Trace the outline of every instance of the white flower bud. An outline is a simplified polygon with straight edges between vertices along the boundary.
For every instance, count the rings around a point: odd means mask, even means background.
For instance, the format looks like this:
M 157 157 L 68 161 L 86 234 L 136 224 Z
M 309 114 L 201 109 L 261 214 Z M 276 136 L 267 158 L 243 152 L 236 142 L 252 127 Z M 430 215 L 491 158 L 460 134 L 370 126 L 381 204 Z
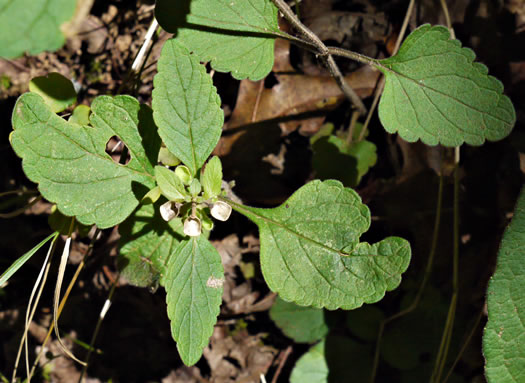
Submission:
M 185 220 L 184 225 L 184 234 L 192 237 L 199 236 L 201 233 L 201 223 L 199 218 L 195 217 L 189 217 Z
M 169 201 L 160 206 L 160 212 L 161 216 L 164 220 L 168 222 L 169 221 L 177 216 L 179 212 L 179 208 L 171 201 Z
M 232 211 L 232 207 L 228 204 L 222 201 L 216 201 L 218 202 L 214 203 L 211 209 L 211 215 L 216 219 L 222 221 L 227 221 L 230 216 Z

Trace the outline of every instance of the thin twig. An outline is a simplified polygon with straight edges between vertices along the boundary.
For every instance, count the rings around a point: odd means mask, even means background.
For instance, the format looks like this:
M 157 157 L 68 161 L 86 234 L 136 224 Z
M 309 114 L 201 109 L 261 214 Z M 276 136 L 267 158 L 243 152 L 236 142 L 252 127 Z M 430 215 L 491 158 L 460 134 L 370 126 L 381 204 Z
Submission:
M 281 355 L 280 361 L 277 369 L 272 379 L 272 383 L 277 383 L 278 377 L 279 377 L 283 367 L 285 363 L 292 351 L 292 346 L 288 346 L 284 352 Z
M 251 121 L 252 123 L 256 121 L 256 117 L 257 115 L 261 97 L 262 93 L 262 92 L 264 89 L 264 80 L 261 80 L 259 86 L 259 87 L 256 98 L 254 107 L 252 113 Z
M 283 15 L 291 24 L 297 30 L 310 42 L 316 46 L 319 55 L 325 64 L 345 95 L 359 111 L 362 115 L 366 113 L 366 108 L 361 100 L 345 80 L 340 70 L 325 44 L 322 41 L 319 37 L 302 23 L 284 0 L 272 0 Z

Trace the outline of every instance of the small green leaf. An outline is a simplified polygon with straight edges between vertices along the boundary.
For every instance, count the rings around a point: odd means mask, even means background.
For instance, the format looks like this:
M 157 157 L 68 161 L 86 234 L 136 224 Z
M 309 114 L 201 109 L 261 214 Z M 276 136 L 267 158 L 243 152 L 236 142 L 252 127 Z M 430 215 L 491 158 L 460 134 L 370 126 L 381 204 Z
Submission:
M 293 303 L 284 301 L 278 297 L 270 310 L 270 317 L 283 332 L 287 336 L 299 343 L 312 343 L 322 339 L 327 335 L 329 329 L 325 322 L 324 315 L 324 310 L 315 308 L 299 306 Z
M 14 274 L 43 246 L 50 240 L 55 240 L 59 236 L 59 232 L 55 232 L 43 240 L 33 248 L 16 260 L 0 277 L 0 287 L 4 285 L 10 278 Z
M 189 192 L 192 197 L 196 197 L 197 196 L 201 193 L 202 189 L 201 185 L 198 179 L 194 178 L 191 182 L 188 189 Z
M 78 0 L 0 0 L 0 53 L 0 57 L 9 58 L 15 58 L 27 52 L 32 56 L 43 51 L 54 51 L 60 48 L 64 43 L 65 39 L 60 29 L 61 25 L 73 17 Z
M 154 117 L 159 129 L 159 134 L 168 149 L 186 165 L 194 176 L 207 159 L 219 140 L 224 119 L 224 115 L 220 107 L 221 102 L 210 77 L 197 58 L 189 53 L 187 49 L 174 40 L 168 40 L 163 47 L 158 64 L 158 73 L 154 79 L 153 102 Z
M 290 383 L 328 383 L 329 369 L 325 356 L 325 341 L 323 340 L 316 345 L 310 348 L 308 352 L 303 355 L 297 362 L 292 371 L 290 378 Z
M 525 188 L 523 188 L 519 196 L 512 221 L 504 235 L 498 255 L 496 270 L 489 283 L 487 294 L 488 314 L 488 320 L 483 339 L 483 352 L 486 360 L 485 373 L 489 383 L 517 383 L 525 381 L 525 301 L 524 297 L 525 285 Z
M 158 163 L 159 162 L 166 166 L 176 166 L 180 164 L 180 160 L 174 155 L 166 148 L 165 147 L 161 147 L 159 151 L 158 159 Z
M 182 202 L 185 200 L 187 194 L 184 186 L 182 182 L 178 176 L 172 171 L 162 166 L 155 166 L 155 175 L 157 183 L 160 188 L 162 193 L 167 199 L 171 201 Z
M 169 258 L 184 236 L 181 219 L 173 219 L 168 222 L 164 221 L 159 215 L 160 201 L 158 203 L 140 206 L 130 217 L 119 226 L 119 232 L 121 236 L 119 241 L 120 253 L 118 264 L 123 276 L 133 285 L 143 287 L 154 286 L 157 282 L 164 286 L 167 281 L 165 280 Z
M 18 99 L 13 112 L 12 121 L 14 130 L 11 137 L 11 143 L 15 151 L 23 160 L 23 169 L 29 179 L 39 184 L 39 190 L 46 199 L 57 204 L 60 211 L 67 216 L 76 216 L 78 221 L 86 225 L 96 224 L 101 228 L 107 228 L 122 222 L 133 211 L 144 194 L 155 185 L 153 177 L 153 165 L 149 160 L 145 148 L 154 147 L 150 142 L 155 138 L 143 138 L 145 132 L 154 130 L 150 109 L 130 96 L 100 96 L 93 101 L 90 119 L 92 127 L 68 123 L 51 111 L 40 95 L 33 93 L 26 93 Z M 106 144 L 111 137 L 118 135 L 128 148 L 131 156 L 130 162 L 126 165 L 118 164 L 105 152 Z
M 348 144 L 345 139 L 332 135 L 320 137 L 318 135 L 313 141 L 312 148 L 313 152 L 312 163 L 318 178 L 322 180 L 331 178 L 339 180 L 346 186 L 353 187 L 358 185 L 361 179 L 377 161 L 376 145 L 366 140 Z
M 344 187 L 340 182 L 333 180 L 322 181 L 316 180 L 307 184 L 294 193 L 286 202 L 277 208 L 265 209 L 247 207 L 228 200 L 234 209 L 246 216 L 257 224 L 260 231 L 261 251 L 261 266 L 264 277 L 271 290 L 277 292 L 283 300 L 291 301 L 303 306 L 324 307 L 330 309 L 354 309 L 365 303 L 373 303 L 381 299 L 385 293 L 397 287 L 401 280 L 401 274 L 408 268 L 411 252 L 409 243 L 402 238 L 390 237 L 375 244 L 359 243 L 359 238 L 370 226 L 370 213 L 355 191 Z
M 196 53 L 202 61 L 211 62 L 211 67 L 220 72 L 231 72 L 233 77 L 237 79 L 249 78 L 254 81 L 264 78 L 271 70 L 274 58 L 274 43 L 276 36 L 279 32 L 277 17 L 277 9 L 270 0 L 231 1 L 215 0 L 182 0 L 178 1 L 164 0 L 157 0 L 155 14 L 160 24 L 165 30 L 178 34 L 176 39 Z
M 352 333 L 355 336 L 366 341 L 375 341 L 379 330 L 380 324 L 384 317 L 383 311 L 374 305 L 365 305 L 358 309 L 349 311 L 346 314 L 347 318 L 346 322 L 348 328 Z
M 89 125 L 90 121 L 89 120 L 89 116 L 91 112 L 91 108 L 89 106 L 85 105 L 77 105 L 79 106 L 75 107 L 72 114 L 68 120 L 68 122 L 73 123 L 75 123 L 81 125 Z
M 53 72 L 45 76 L 37 77 L 32 79 L 29 84 L 29 90 L 40 95 L 53 112 L 58 113 L 68 108 L 76 102 L 76 92 L 71 81 L 59 73 Z
M 463 143 L 480 146 L 485 140 L 494 141 L 499 140 L 507 136 L 514 126 L 516 117 L 514 108 L 509 98 L 502 94 L 503 86 L 500 81 L 489 75 L 487 67 L 480 63 L 474 62 L 475 54 L 471 49 L 463 48 L 458 40 L 451 40 L 448 28 L 441 26 L 431 26 L 426 24 L 413 31 L 404 42 L 396 55 L 384 60 L 378 61 L 378 68 L 386 75 L 386 82 L 379 107 L 379 117 L 386 130 L 391 133 L 398 132 L 403 139 L 413 142 L 419 139 L 429 145 L 459 146 Z
M 72 219 L 74 220 L 73 231 L 77 231 L 80 236 L 83 237 L 87 236 L 91 228 L 91 226 L 84 225 L 78 222 L 71 217 L 64 216 L 57 208 L 54 204 L 51 209 L 51 213 L 48 218 L 48 223 L 52 230 L 59 233 L 62 235 L 70 236 Z
M 220 160 L 217 156 L 213 156 L 207 163 L 201 176 L 201 183 L 204 191 L 203 195 L 205 199 L 215 198 L 220 194 L 221 190 L 222 180 L 223 176 L 222 169 L 222 165 Z
M 177 175 L 184 185 L 188 185 L 192 182 L 192 177 L 191 173 L 187 167 L 183 165 L 179 165 L 175 170 L 175 174 Z
M 149 204 L 154 203 L 159 199 L 161 195 L 161 191 L 160 187 L 156 186 L 147 192 L 144 196 L 141 201 L 141 203 L 145 204 Z
M 217 251 L 203 235 L 182 241 L 176 249 L 170 259 L 166 281 L 168 315 L 171 321 L 172 336 L 177 343 L 177 347 L 182 360 L 187 365 L 193 365 L 200 359 L 203 349 L 207 345 L 220 310 L 223 289 L 224 273 L 221 258 Z

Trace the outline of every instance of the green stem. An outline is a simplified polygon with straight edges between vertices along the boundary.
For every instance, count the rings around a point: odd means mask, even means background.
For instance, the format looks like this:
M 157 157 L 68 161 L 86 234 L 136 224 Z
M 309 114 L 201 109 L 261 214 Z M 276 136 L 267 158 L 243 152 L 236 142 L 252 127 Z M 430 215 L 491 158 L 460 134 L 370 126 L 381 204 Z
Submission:
M 452 336 L 458 296 L 459 286 L 459 158 L 460 156 L 459 147 L 455 147 L 454 190 L 453 235 L 453 264 L 452 295 L 446 322 L 440 346 L 431 378 L 431 382 L 435 383 L 439 383 L 444 370 Z
M 373 383 L 375 379 L 379 362 L 380 350 L 383 332 L 387 324 L 413 311 L 418 306 L 431 274 L 434 260 L 436 252 L 439 235 L 439 230 L 442 212 L 443 188 L 444 183 L 442 174 L 440 174 L 439 179 L 437 202 L 436 211 L 431 246 L 425 270 L 421 284 L 413 301 L 407 308 L 402 310 L 381 322 L 379 328 L 378 333 L 370 382 Z

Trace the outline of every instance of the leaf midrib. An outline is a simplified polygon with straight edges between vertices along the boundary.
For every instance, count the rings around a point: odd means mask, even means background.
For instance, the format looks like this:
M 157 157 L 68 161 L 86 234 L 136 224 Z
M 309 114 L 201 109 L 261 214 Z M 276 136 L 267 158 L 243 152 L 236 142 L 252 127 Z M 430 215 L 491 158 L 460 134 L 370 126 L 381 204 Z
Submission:
M 106 157 L 97 153 L 92 152 L 57 128 L 52 124 L 48 123 L 50 119 L 54 119 L 61 124 L 68 125 L 68 122 L 64 120 L 60 117 L 56 115 L 51 112 L 50 118 L 46 121 L 41 120 L 33 110 L 32 105 L 24 100 L 21 106 L 25 108 L 31 112 L 35 118 L 35 119 L 44 124 L 63 137 L 68 141 L 82 150 L 87 154 L 96 157 L 113 165 L 117 168 L 126 170 L 130 172 L 135 173 L 142 176 L 145 176 L 153 180 L 155 178 L 148 173 L 143 173 L 128 166 L 124 165 L 116 164 L 110 157 Z M 33 123 L 24 121 L 21 117 L 16 117 L 26 126 L 33 126 Z M 89 129 L 100 129 L 93 126 L 93 128 L 86 128 Z M 92 138 L 91 134 L 87 133 L 88 137 Z M 87 129 L 84 127 L 79 125 L 81 129 Z M 39 153 L 37 157 L 42 157 Z M 110 131 L 114 133 L 114 132 L 111 128 Z M 16 128 L 13 130 L 16 132 Z
M 471 109 L 482 115 L 488 115 L 493 118 L 501 122 L 506 125 L 512 125 L 508 123 L 510 122 L 504 120 L 499 117 L 493 115 L 489 112 L 483 111 L 473 106 L 469 105 L 458 99 L 450 95 L 439 90 L 435 89 L 408 76 L 393 69 L 393 68 L 386 66 L 379 61 L 376 61 L 375 64 L 378 69 L 382 69 L 387 72 L 391 73 L 392 75 L 400 77 L 412 82 L 421 88 L 427 89 L 431 91 L 435 92 L 460 104 L 467 108 Z M 504 94 L 499 93 L 495 90 L 491 90 L 498 94 L 498 101 Z M 388 77 L 385 73 L 385 75 L 388 80 Z M 426 80 L 423 77 L 422 81 Z M 482 76 L 489 76 L 488 74 Z M 480 86 L 476 84 L 478 88 Z M 470 63 L 472 66 L 473 62 Z M 392 66 L 395 64 L 397 63 L 393 63 Z
M 268 224 L 277 226 L 295 235 L 300 238 L 310 242 L 329 251 L 337 253 L 340 256 L 351 256 L 351 253 L 345 253 L 339 250 L 334 249 L 330 247 L 311 238 L 305 236 L 293 230 L 279 222 L 275 221 L 271 219 L 261 215 L 249 209 L 242 205 L 236 203 L 224 197 L 219 197 L 219 199 L 226 203 L 230 204 L 235 209 L 240 212 L 244 212 L 246 216 L 247 215 L 253 215 Z

